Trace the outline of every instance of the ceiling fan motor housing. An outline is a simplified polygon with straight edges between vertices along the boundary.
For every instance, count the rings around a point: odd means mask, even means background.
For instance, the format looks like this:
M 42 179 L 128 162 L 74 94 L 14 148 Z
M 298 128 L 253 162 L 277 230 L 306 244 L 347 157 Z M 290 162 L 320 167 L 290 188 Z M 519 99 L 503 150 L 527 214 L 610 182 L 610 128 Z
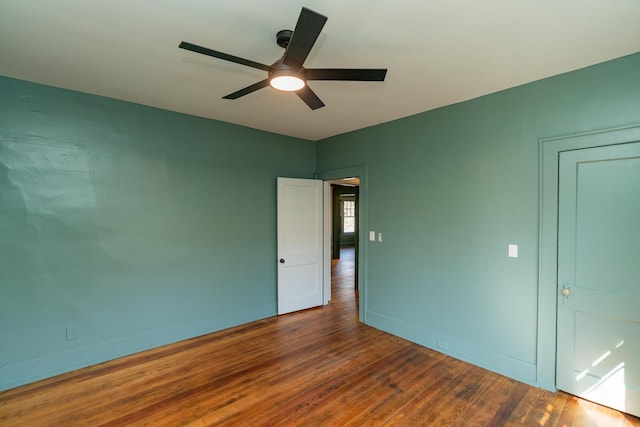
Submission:
M 296 77 L 306 82 L 306 76 L 304 67 L 294 67 L 287 65 L 283 63 L 282 58 L 270 65 L 269 74 L 269 79 L 279 76 L 289 76 Z

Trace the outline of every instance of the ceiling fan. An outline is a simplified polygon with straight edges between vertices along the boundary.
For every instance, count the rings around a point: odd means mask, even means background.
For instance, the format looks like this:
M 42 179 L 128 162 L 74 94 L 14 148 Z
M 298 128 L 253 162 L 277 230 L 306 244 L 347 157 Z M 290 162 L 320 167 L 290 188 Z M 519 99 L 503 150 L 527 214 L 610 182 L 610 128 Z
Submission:
M 179 44 L 180 48 L 255 68 L 269 72 L 267 78 L 223 97 L 225 99 L 236 99 L 270 85 L 275 88 L 284 91 L 293 91 L 313 110 L 320 108 L 325 105 L 319 97 L 307 86 L 307 81 L 312 80 L 372 81 L 384 81 L 387 69 L 368 69 L 304 68 L 303 64 L 316 41 L 328 18 L 303 6 L 294 30 L 282 30 L 277 33 L 276 38 L 277 44 L 285 49 L 283 56 L 272 64 L 267 65 L 183 41 Z

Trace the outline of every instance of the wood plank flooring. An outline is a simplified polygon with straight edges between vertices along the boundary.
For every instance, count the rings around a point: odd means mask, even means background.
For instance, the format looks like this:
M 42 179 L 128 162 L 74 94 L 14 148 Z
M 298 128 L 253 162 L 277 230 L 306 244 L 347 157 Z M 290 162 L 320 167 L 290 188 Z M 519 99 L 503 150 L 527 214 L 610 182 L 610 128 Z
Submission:
M 340 262 L 334 262 L 333 297 L 329 306 L 259 321 L 115 360 L 0 393 L 0 426 L 9 426 L 390 426 L 640 426 L 640 419 L 564 394 L 540 390 L 419 346 L 359 323 L 357 319 L 357 303 L 353 287 L 353 252 L 345 251 Z

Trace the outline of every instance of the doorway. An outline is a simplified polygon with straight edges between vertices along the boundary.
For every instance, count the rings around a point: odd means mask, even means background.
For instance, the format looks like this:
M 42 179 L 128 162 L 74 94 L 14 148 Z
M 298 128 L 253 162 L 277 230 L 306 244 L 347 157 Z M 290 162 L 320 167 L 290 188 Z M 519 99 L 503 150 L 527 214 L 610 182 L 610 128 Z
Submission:
M 568 259 L 562 248 L 569 247 L 566 242 L 565 230 L 575 230 L 575 214 L 561 206 L 570 206 L 559 197 L 563 194 L 580 195 L 590 186 L 580 185 L 581 193 L 576 193 L 576 184 L 572 182 L 581 177 L 574 156 L 599 156 L 604 152 L 609 153 L 616 147 L 628 146 L 640 140 L 640 125 L 622 128 L 541 140 L 541 213 L 539 294 L 538 363 L 538 385 L 546 389 L 567 388 L 563 383 L 565 374 L 560 371 L 572 371 L 577 364 L 571 362 L 569 370 L 556 356 L 562 355 L 567 340 L 557 330 L 564 328 L 571 328 L 577 315 L 563 317 L 563 313 L 575 306 L 589 301 L 590 286 L 580 278 L 565 274 L 567 259 L 574 260 L 574 253 Z M 589 371 L 584 369 L 570 376 L 572 382 L 584 382 L 599 369 L 617 357 L 623 347 L 638 345 L 637 332 L 632 332 L 629 339 L 619 346 L 619 342 L 614 343 L 611 355 L 605 351 L 589 360 Z M 605 163 L 587 159 L 588 172 L 600 172 L 614 166 L 610 160 Z M 626 392 L 623 401 L 625 411 L 633 413 L 638 409 L 638 398 Z M 568 228 L 558 228 L 558 215 L 571 220 Z M 621 257 L 608 257 L 610 262 L 622 260 L 628 251 L 611 251 Z M 590 338 L 585 342 L 591 350 L 599 342 Z M 560 194 L 560 177 L 564 177 L 566 189 Z M 612 174 L 606 174 L 606 180 L 599 179 L 594 181 L 599 185 L 608 181 Z M 618 197 L 616 201 L 632 201 L 638 198 Z M 617 313 L 626 305 L 617 303 L 613 306 Z M 625 372 L 625 381 L 631 380 L 633 372 Z M 592 217 L 598 209 L 588 209 L 587 213 Z M 559 161 L 563 159 L 569 165 L 563 169 Z M 612 203 L 601 203 L 600 208 L 609 208 Z M 597 193 L 609 197 L 611 190 Z M 609 369 L 612 374 L 620 374 L 621 370 Z M 589 255 L 581 245 L 582 251 L 579 256 Z M 634 371 L 632 364 L 624 364 L 630 371 Z M 600 246 L 590 245 L 585 249 L 592 250 Z M 632 175 L 625 173 L 623 183 Z M 596 298 L 599 307 L 603 298 Z M 604 223 L 610 227 L 612 221 L 608 220 Z M 625 289 L 627 299 L 632 297 Z M 612 210 L 613 214 L 619 214 L 618 210 Z M 598 272 L 606 271 L 599 267 Z M 563 244 L 559 251 L 559 242 Z M 567 173 L 561 174 L 564 169 Z
M 640 268 L 637 262 L 640 246 L 640 142 L 560 152 L 558 243 L 558 284 L 562 286 L 558 301 L 557 360 L 557 387 L 575 395 L 640 417 L 640 313 L 640 291 L 637 287 Z
M 321 172 L 315 177 L 324 181 L 324 199 L 325 203 L 324 222 L 324 249 L 324 273 L 325 281 L 324 286 L 326 298 L 325 305 L 329 302 L 331 291 L 332 263 L 333 255 L 332 245 L 334 225 L 333 216 L 333 196 L 331 186 L 333 184 L 351 187 L 352 194 L 357 194 L 357 201 L 354 207 L 355 222 L 353 254 L 353 277 L 349 291 L 356 300 L 358 309 L 358 320 L 365 324 L 367 311 L 366 302 L 367 281 L 366 266 L 368 248 L 364 239 L 365 233 L 360 233 L 359 230 L 367 230 L 367 222 L 366 199 L 367 167 L 360 166 Z M 348 252 L 343 255 L 339 255 L 340 259 L 351 256 Z
M 359 232 L 359 228 L 357 219 L 359 212 L 359 178 L 353 177 L 344 179 L 331 181 L 332 205 L 332 223 L 331 254 L 332 264 L 341 260 L 343 252 L 355 260 L 358 258 L 358 252 L 359 244 L 358 240 Z M 353 268 L 353 288 L 357 293 L 358 287 L 358 266 L 354 261 Z

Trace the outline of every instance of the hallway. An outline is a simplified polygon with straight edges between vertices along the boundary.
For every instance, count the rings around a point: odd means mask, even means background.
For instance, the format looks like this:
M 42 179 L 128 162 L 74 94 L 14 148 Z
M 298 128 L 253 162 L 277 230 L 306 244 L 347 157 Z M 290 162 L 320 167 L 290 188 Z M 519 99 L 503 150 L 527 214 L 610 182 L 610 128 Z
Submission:
M 349 300 L 356 303 L 355 308 L 357 312 L 357 293 L 354 291 L 355 287 L 355 247 L 345 247 L 340 249 L 340 258 L 331 260 L 331 269 L 332 303 L 338 300 L 342 303 L 346 303 Z

